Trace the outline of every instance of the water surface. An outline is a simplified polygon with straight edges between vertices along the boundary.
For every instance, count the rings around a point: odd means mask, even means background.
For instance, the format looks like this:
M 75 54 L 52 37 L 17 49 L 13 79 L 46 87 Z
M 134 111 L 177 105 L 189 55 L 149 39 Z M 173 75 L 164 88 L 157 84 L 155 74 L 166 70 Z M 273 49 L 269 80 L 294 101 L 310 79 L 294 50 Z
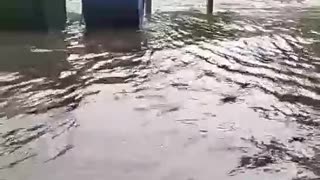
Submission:
M 178 180 L 245 179 L 314 180 L 320 178 L 320 130 L 320 5 L 317 1 L 269 0 L 232 0 L 216 1 L 214 16 L 205 16 L 205 2 L 201 0 L 182 0 L 162 1 L 154 1 L 154 14 L 144 23 L 144 30 L 136 32 L 130 30 L 97 32 L 85 35 L 83 26 L 79 24 L 75 12 L 79 12 L 80 6 L 77 1 L 71 1 L 72 17 L 65 32 L 48 34 L 0 32 L 0 180 L 67 180 L 72 179 L 85 180 L 89 179 L 98 180 L 106 179 L 123 180 L 131 179 L 142 180 Z

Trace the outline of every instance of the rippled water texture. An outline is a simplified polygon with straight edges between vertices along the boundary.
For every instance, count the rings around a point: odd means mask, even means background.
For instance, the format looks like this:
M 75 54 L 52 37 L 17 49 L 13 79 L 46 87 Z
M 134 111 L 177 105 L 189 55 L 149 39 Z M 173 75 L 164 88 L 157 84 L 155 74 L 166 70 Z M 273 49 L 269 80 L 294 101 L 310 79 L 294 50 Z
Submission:
M 48 34 L 0 32 L 0 180 L 88 180 L 210 180 L 215 179 L 258 180 L 314 180 L 320 178 L 320 18 L 320 3 L 315 1 L 291 0 L 221 0 L 215 2 L 215 13 L 212 17 L 204 14 L 205 0 L 155 0 L 154 14 L 145 22 L 143 31 L 108 31 L 86 34 L 75 13 L 68 13 L 71 19 L 65 32 Z

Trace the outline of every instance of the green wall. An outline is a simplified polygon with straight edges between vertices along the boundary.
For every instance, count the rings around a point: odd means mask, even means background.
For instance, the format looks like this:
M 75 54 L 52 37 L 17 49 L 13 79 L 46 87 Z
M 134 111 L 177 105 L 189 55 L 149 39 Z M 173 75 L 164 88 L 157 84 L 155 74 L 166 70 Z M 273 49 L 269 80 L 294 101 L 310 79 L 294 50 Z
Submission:
M 64 25 L 66 18 L 65 0 L 0 0 L 0 30 L 46 30 L 49 28 L 60 28 L 64 27 Z

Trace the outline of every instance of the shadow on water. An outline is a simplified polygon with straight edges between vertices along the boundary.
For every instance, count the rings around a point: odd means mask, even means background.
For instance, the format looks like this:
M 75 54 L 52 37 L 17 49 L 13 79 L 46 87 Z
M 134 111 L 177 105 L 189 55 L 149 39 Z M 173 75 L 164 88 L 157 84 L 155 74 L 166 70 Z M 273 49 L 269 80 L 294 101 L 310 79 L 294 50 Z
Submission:
M 105 30 L 101 31 L 87 32 L 84 36 L 84 44 L 89 53 L 94 53 L 115 52 L 125 53 L 128 52 L 136 52 L 141 50 L 143 45 L 144 40 L 143 33 L 135 30 L 129 30 L 131 29 L 127 30 L 122 30 L 118 31 L 112 30 Z
M 63 34 L 31 33 L 33 32 L 27 33 L 18 32 L 20 33 L 10 32 L 1 32 L 0 34 L 1 58 L 0 67 L 1 72 L 19 72 L 26 76 L 30 76 L 34 78 L 43 77 L 51 77 L 53 78 L 60 74 L 63 70 L 70 68 L 70 64 L 66 60 L 67 56 L 65 44 Z
M 143 128 L 172 119 L 178 125 L 173 126 L 183 132 L 184 127 L 196 128 L 202 139 L 208 139 L 225 144 L 223 154 L 227 157 L 236 156 L 236 164 L 225 164 L 225 160 L 218 166 L 225 167 L 230 170 L 223 175 L 227 178 L 250 174 L 254 172 L 260 174 L 278 174 L 294 171 L 288 175 L 288 179 L 311 179 L 319 177 L 319 141 L 320 77 L 319 66 L 320 12 L 318 6 L 302 8 L 302 2 L 286 8 L 273 7 L 269 2 L 265 8 L 245 8 L 237 4 L 230 6 L 225 2 L 219 6 L 229 7 L 227 11 L 208 16 L 195 11 L 189 12 L 162 12 L 153 15 L 147 24 L 145 32 L 127 31 L 103 31 L 86 34 L 76 22 L 69 24 L 65 34 L 46 35 L 48 34 L 9 35 L 3 32 L 0 43 L 0 72 L 1 113 L 7 123 L 19 114 L 44 114 L 55 108 L 61 108 L 65 112 L 69 112 L 77 108 L 85 96 L 98 93 L 105 87 L 115 87 L 120 84 L 130 87 L 118 93 L 126 94 L 122 102 L 129 102 L 131 109 L 149 117 Z M 55 141 L 75 127 L 79 126 L 77 118 L 68 118 L 54 122 L 42 122 L 32 126 L 15 128 L 0 133 L 0 159 L 8 155 L 13 155 L 36 140 L 48 135 L 50 141 Z M 77 146 L 71 143 L 66 145 L 45 162 L 49 164 L 68 153 L 77 152 Z M 34 157 L 32 153 L 23 158 L 8 162 L 2 169 L 11 168 Z M 182 152 L 192 145 L 203 141 L 188 137 Z M 203 147 L 211 146 L 205 152 L 223 145 L 209 141 L 204 141 Z M 291 1 L 280 2 L 273 1 L 286 7 Z M 214 156 L 222 156 L 217 152 L 211 150 Z M 262 1 L 251 1 L 255 4 L 261 5 Z M 113 101 L 121 100 L 121 96 L 116 96 Z M 204 162 L 212 163 L 209 157 Z M 170 128 L 169 121 L 164 129 Z M 229 141 L 229 137 L 236 142 Z M 181 157 L 173 153 L 176 158 Z M 143 119 L 142 115 L 137 119 Z
M 100 91 L 89 87 L 98 84 L 120 84 L 127 83 L 138 76 L 135 73 L 137 68 L 144 64 L 141 58 L 144 53 L 143 47 L 145 42 L 143 37 L 143 33 L 129 30 L 121 31 L 98 31 L 91 33 L 82 34 L 82 30 L 75 33 L 71 29 L 65 34 L 53 33 L 49 34 L 45 33 L 22 33 L 2 32 L 0 35 L 1 42 L 0 47 L 1 97 L 0 101 L 1 105 L 1 116 L 8 120 L 22 114 L 36 114 L 45 113 L 54 108 L 61 108 L 66 112 L 71 111 L 77 108 L 82 99 L 88 95 L 96 94 Z M 59 138 L 74 128 L 79 126 L 76 119 L 72 118 L 64 118 L 53 121 L 38 124 L 25 128 L 19 128 L 0 133 L 0 157 L 6 158 L 25 150 L 25 148 L 35 141 L 45 136 L 50 136 L 53 141 Z M 31 154 L 8 164 L 0 167 L 0 170 L 13 168 L 17 165 L 37 156 L 37 154 L 31 153 Z M 73 148 L 73 144 L 68 144 L 54 156 L 48 159 L 44 162 L 52 161 L 63 155 Z M 78 31 L 82 27 L 77 27 Z
M 62 107 L 75 106 L 79 103 L 82 98 L 81 95 L 90 94 L 90 92 L 82 93 L 85 88 L 95 83 L 122 83 L 135 75 L 113 76 L 110 73 L 110 77 L 99 77 L 99 68 L 95 69 L 91 69 L 99 63 L 106 63 L 104 68 L 108 68 L 110 72 L 116 68 L 123 67 L 129 68 L 131 66 L 139 65 L 140 61 L 132 61 L 138 55 L 142 48 L 142 34 L 134 31 L 117 32 L 107 31 L 83 35 L 80 41 L 73 45 L 73 37 L 65 42 L 65 35 L 61 34 L 17 33 L 0 33 L 1 45 L 1 55 L 0 70 L 2 74 L 1 83 L 1 102 L 2 106 L 1 110 L 2 116 L 11 117 L 21 113 L 34 113 L 45 112 L 49 109 Z M 125 61 L 121 56 L 134 54 Z

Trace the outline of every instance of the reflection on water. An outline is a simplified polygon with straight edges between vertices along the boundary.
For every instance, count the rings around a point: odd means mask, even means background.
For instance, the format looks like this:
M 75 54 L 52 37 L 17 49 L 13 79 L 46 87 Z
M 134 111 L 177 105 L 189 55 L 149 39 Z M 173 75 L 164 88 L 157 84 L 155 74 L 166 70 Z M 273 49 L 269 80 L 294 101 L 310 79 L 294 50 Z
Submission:
M 320 8 L 315 1 L 271 1 L 240 0 L 217 2 L 220 11 L 211 16 L 193 10 L 155 13 L 147 23 L 144 31 L 110 31 L 83 33 L 83 28 L 76 22 L 70 24 L 64 34 L 16 34 L 1 32 L 0 37 L 0 91 L 1 95 L 0 104 L 0 179 L 86 179 L 90 178 L 103 179 L 259 179 L 316 179 L 320 177 L 319 152 L 320 66 Z M 175 1 L 164 1 L 154 6 L 180 5 Z M 188 8 L 191 0 L 179 6 Z
M 84 44 L 87 50 L 89 50 L 85 53 L 94 53 L 115 52 L 126 52 L 137 51 L 141 50 L 142 46 L 143 39 L 143 35 L 141 32 L 137 32 L 133 30 L 129 30 L 111 31 L 104 31 L 106 30 L 98 32 L 97 31 L 88 33 L 84 36 Z
M 64 69 L 68 69 L 70 66 L 66 60 L 67 54 L 65 49 L 65 45 L 62 34 L 47 34 L 25 33 L 19 33 L 3 32 L 0 34 L 1 44 L 1 63 L 1 72 L 19 72 L 27 76 L 44 77 L 57 76 L 54 74 L 58 74 Z

